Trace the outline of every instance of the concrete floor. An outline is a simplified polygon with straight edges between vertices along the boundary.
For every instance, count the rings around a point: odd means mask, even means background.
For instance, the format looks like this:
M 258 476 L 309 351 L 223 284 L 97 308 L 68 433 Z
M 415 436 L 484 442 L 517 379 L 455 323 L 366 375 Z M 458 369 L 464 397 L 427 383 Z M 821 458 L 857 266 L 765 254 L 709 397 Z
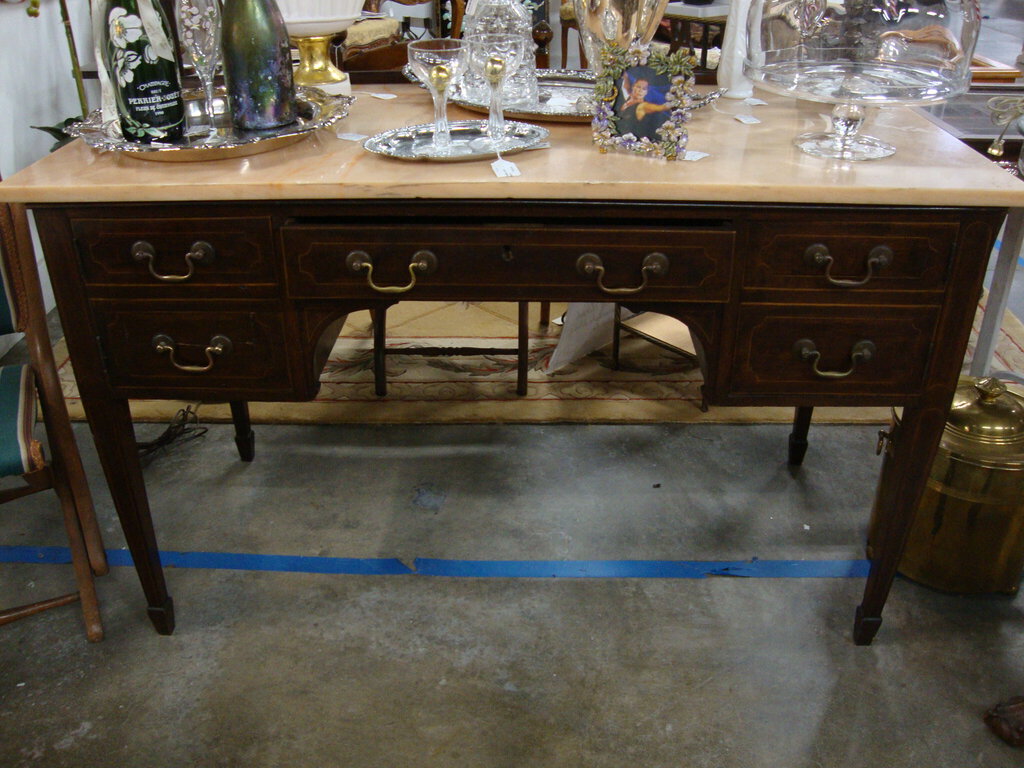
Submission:
M 133 569 L 120 565 L 98 582 L 107 637 L 100 645 L 86 643 L 75 606 L 56 610 L 0 629 L 0 766 L 368 766 L 794 768 L 1021 766 L 1024 755 L 991 736 L 980 719 L 988 706 L 1024 692 L 1024 627 L 1020 598 L 950 596 L 898 579 L 874 645 L 855 648 L 849 636 L 862 578 L 453 578 L 416 574 L 377 576 L 190 567 L 167 570 L 179 622 L 173 637 L 153 633 Z M 784 426 L 645 426 L 257 427 L 257 459 L 249 466 L 237 460 L 229 426 L 214 425 L 202 440 L 172 446 L 149 462 L 145 476 L 163 550 L 313 557 L 473 560 L 820 560 L 858 568 L 879 461 L 873 452 L 877 427 L 815 426 L 805 466 L 795 473 L 786 468 Z M 0 544 L 58 547 L 64 543 L 53 501 L 46 494 L 0 509 Z M 38 599 L 70 588 L 67 566 L 4 564 L 0 569 L 3 601 Z M 1002 41 L 987 54 L 1005 62 L 1021 49 L 1020 3 L 985 0 L 983 39 Z M 86 429 L 77 430 L 109 549 L 124 545 Z M 141 424 L 139 439 L 153 438 L 162 427 Z M 1010 305 L 1024 317 L 1019 289 Z
M 119 566 L 98 582 L 108 638 L 98 645 L 85 642 L 74 606 L 4 627 L 0 647 L 0 764 L 7 766 L 401 766 L 889 766 L 1020 766 L 1022 755 L 991 736 L 980 719 L 988 705 L 1024 691 L 1019 600 L 946 596 L 902 580 L 896 584 L 876 644 L 860 649 L 849 639 L 853 613 L 864 585 L 861 578 L 558 579 L 340 575 L 184 568 L 167 571 L 179 619 L 175 635 L 161 638 L 150 629 L 133 569 Z M 147 465 L 146 476 L 162 549 L 369 558 L 488 560 L 860 560 L 877 468 L 874 427 L 815 426 L 805 467 L 793 474 L 785 465 L 786 426 L 553 426 L 258 427 L 256 462 L 239 463 L 228 426 L 213 426 L 205 439 L 174 446 Z M 6 564 L 0 571 L 0 594 L 53 594 L 70 582 L 66 566 Z M 5 517 L 1 539 L 12 544 L 59 545 L 62 537 L 42 494 L 31 501 L 42 513 Z M 104 486 L 94 485 L 108 548 L 124 546 Z M 90 441 L 78 428 L 88 469 L 99 478 Z M 148 424 L 138 429 L 143 440 L 161 429 Z

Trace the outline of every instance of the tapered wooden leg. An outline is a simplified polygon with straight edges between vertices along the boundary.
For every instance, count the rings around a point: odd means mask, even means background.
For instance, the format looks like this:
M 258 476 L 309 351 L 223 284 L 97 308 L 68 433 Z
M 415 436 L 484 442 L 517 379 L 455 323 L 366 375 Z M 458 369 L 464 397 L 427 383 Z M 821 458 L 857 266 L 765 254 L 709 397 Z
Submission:
M 147 611 L 153 625 L 159 634 L 172 634 L 174 627 L 173 602 L 167 591 L 138 454 L 133 426 L 127 399 L 90 398 L 83 392 L 82 403 L 90 424 L 101 463 L 130 552 L 148 604 Z
M 788 463 L 792 466 L 801 466 L 808 447 L 808 436 L 813 410 L 812 406 L 798 406 L 795 410 L 792 432 L 789 436 L 788 447 Z
M 540 303 L 539 325 L 542 327 L 547 327 L 550 323 L 550 312 L 551 304 L 547 300 Z
M 617 371 L 620 366 L 621 325 L 621 304 L 615 302 L 613 316 L 612 358 L 612 368 Z
M 373 336 L 373 362 L 375 389 L 375 394 L 382 397 L 387 395 L 386 366 L 386 308 L 370 309 L 372 322 Z
M 568 42 L 569 26 L 563 22 L 561 25 L 561 68 L 565 69 L 567 65 L 567 48 Z
M 518 304 L 518 339 L 516 395 L 523 396 L 527 394 L 529 363 L 529 303 L 521 300 Z
M 876 532 L 872 541 L 870 570 L 861 605 L 857 608 L 854 626 L 854 642 L 859 645 L 870 645 L 881 624 L 881 614 L 897 570 L 945 423 L 946 411 L 940 408 L 925 409 L 905 407 L 899 427 L 893 430 L 890 448 L 884 459 L 877 497 Z
M 235 440 L 241 461 L 249 462 L 253 461 L 255 449 L 254 445 L 255 437 L 251 425 L 247 401 L 229 401 L 235 432 Z

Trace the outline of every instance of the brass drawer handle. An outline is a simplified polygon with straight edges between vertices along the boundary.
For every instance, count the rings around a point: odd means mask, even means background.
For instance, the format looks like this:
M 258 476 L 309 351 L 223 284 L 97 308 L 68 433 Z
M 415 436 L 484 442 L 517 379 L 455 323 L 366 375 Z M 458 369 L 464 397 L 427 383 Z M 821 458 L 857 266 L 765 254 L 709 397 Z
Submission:
M 156 251 L 153 245 L 146 241 L 136 241 L 131 248 L 131 256 L 136 261 L 146 261 L 150 274 L 159 281 L 176 283 L 187 281 L 193 277 L 196 263 L 209 263 L 213 261 L 215 256 L 215 250 L 211 244 L 205 241 L 197 241 L 192 244 L 191 248 L 184 257 L 188 270 L 184 275 L 173 275 L 157 273 L 153 266 L 156 256 Z
M 207 362 L 206 366 L 180 364 L 175 360 L 176 342 L 169 336 L 165 334 L 157 334 L 151 341 L 152 348 L 159 354 L 168 353 L 171 364 L 179 370 L 190 373 L 203 373 L 211 370 L 215 362 L 214 358 L 231 352 L 233 348 L 232 343 L 228 337 L 221 335 L 214 335 L 205 349 Z
M 834 261 L 826 245 L 819 243 L 809 245 L 805 252 L 804 260 L 807 265 L 818 267 L 825 266 L 825 277 L 830 284 L 840 287 L 857 287 L 862 286 L 869 282 L 875 274 L 875 272 L 889 266 L 893 260 L 893 251 L 889 246 L 883 245 L 876 246 L 869 252 L 867 262 L 867 274 L 859 280 L 836 279 L 831 276 L 831 271 Z
M 637 294 L 647 287 L 649 276 L 661 276 L 667 273 L 669 268 L 669 260 L 663 253 L 653 252 L 645 256 L 641 266 L 642 282 L 637 288 L 609 288 L 603 284 L 604 269 L 601 258 L 597 254 L 591 253 L 584 253 L 577 260 L 575 269 L 583 276 L 596 275 L 597 286 L 605 293 L 614 295 Z
M 354 250 L 347 255 L 345 263 L 348 270 L 354 273 L 359 273 L 365 270 L 368 284 L 374 290 L 383 293 L 403 293 L 412 289 L 416 284 L 417 272 L 427 275 L 432 274 L 437 268 L 437 258 L 434 253 L 428 250 L 420 250 L 414 253 L 408 267 L 410 282 L 403 286 L 380 286 L 375 283 L 372 276 L 373 268 L 372 258 L 367 252 L 360 250 Z
M 851 361 L 849 369 L 845 371 L 823 371 L 819 369 L 818 364 L 820 357 L 820 353 L 816 348 L 815 343 L 809 339 L 799 339 L 794 346 L 794 354 L 800 361 L 813 361 L 813 372 L 819 377 L 829 379 L 836 379 L 848 377 L 855 371 L 858 362 L 869 362 L 876 355 L 876 345 L 869 340 L 862 340 L 855 343 L 851 349 L 850 357 Z

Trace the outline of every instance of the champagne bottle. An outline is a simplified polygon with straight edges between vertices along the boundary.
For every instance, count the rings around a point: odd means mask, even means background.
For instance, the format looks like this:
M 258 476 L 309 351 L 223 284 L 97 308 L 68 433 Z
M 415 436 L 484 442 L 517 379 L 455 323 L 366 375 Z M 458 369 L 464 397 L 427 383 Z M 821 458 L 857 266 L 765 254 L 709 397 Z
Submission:
M 144 143 L 177 141 L 182 137 L 185 122 L 178 67 L 176 63 L 174 37 L 159 0 L 109 0 L 101 5 L 105 15 L 101 53 L 115 91 L 115 99 L 123 136 L 127 140 Z
M 222 19 L 222 38 L 224 77 L 233 120 L 236 126 L 244 130 L 266 130 L 293 123 L 296 119 L 295 96 L 291 51 L 285 23 L 275 0 L 224 0 Z

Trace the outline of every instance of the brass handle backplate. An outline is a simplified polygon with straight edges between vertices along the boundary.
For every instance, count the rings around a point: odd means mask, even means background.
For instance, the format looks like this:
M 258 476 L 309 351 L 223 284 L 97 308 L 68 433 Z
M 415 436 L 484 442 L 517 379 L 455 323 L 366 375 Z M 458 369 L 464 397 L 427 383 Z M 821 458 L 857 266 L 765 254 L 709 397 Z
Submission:
M 159 281 L 176 283 L 187 281 L 193 277 L 196 263 L 209 263 L 213 261 L 215 256 L 215 250 L 211 244 L 205 241 L 197 241 L 193 243 L 189 251 L 185 254 L 184 259 L 188 269 L 186 273 L 181 275 L 163 274 L 157 272 L 154 267 L 156 255 L 156 250 L 150 242 L 140 240 L 132 244 L 131 255 L 135 261 L 146 261 L 150 274 Z
M 350 272 L 358 273 L 365 271 L 368 285 L 375 291 L 383 293 L 403 293 L 409 291 L 416 285 L 417 273 L 428 275 L 436 271 L 438 264 L 437 257 L 433 252 L 424 249 L 414 253 L 408 267 L 410 282 L 403 286 L 379 286 L 373 280 L 373 259 L 366 251 L 358 250 L 351 251 L 347 256 L 345 261 L 346 267 Z
M 877 351 L 874 343 L 869 340 L 862 340 L 855 343 L 851 349 L 850 357 L 851 361 L 850 367 L 845 371 L 824 371 L 819 368 L 820 353 L 816 348 L 815 343 L 809 339 L 800 339 L 795 344 L 793 349 L 795 357 L 802 361 L 809 361 L 813 363 L 812 370 L 819 378 L 836 379 L 848 377 L 854 372 L 859 362 L 866 363 L 873 359 Z
M 212 370 L 215 361 L 215 357 L 230 353 L 234 347 L 228 337 L 221 335 L 214 335 L 205 349 L 205 354 L 207 361 L 206 366 L 181 364 L 175 360 L 176 343 L 173 338 L 165 334 L 157 334 L 151 341 L 152 348 L 159 354 L 168 353 L 171 364 L 177 369 L 189 373 L 202 373 Z
M 604 293 L 615 295 L 637 294 L 647 287 L 649 277 L 653 276 L 657 277 L 667 274 L 669 267 L 669 258 L 662 253 L 656 251 L 646 255 L 641 264 L 641 270 L 642 280 L 639 286 L 635 287 L 610 288 L 604 285 L 603 279 L 605 270 L 601 258 L 596 254 L 587 252 L 579 256 L 576 263 L 577 272 L 585 276 L 596 276 L 597 287 Z
M 877 271 L 889 266 L 892 262 L 894 254 L 892 248 L 886 245 L 879 245 L 872 248 L 868 255 L 866 265 L 867 271 L 865 276 L 859 280 L 839 279 L 832 277 L 831 271 L 834 261 L 827 246 L 820 243 L 809 245 L 804 254 L 804 262 L 810 266 L 819 267 L 825 266 L 824 276 L 830 284 L 845 288 L 862 286 L 869 282 Z

